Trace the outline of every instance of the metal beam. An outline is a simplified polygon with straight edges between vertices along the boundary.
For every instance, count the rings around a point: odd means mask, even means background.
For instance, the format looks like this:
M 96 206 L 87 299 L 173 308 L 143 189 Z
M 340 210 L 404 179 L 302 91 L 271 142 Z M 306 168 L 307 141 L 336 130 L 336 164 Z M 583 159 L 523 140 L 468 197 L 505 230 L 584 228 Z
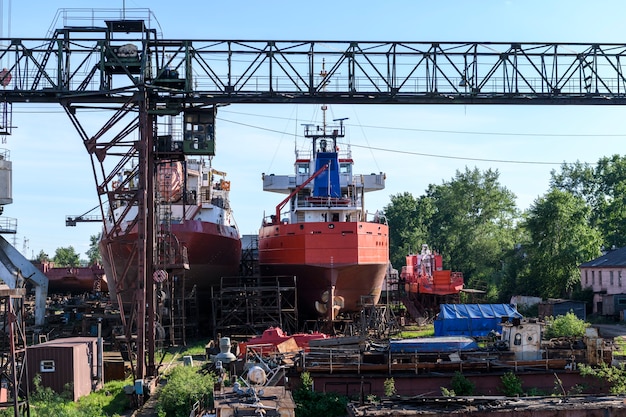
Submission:
M 8 63 L 7 71 L 0 74 L 0 82 L 8 84 L 0 93 L 0 101 L 57 103 L 60 99 L 75 105 L 126 103 L 143 85 L 155 95 L 158 107 L 166 105 L 175 94 L 181 104 L 254 103 L 354 103 L 381 104 L 540 104 L 549 105 L 626 104 L 626 78 L 624 74 L 625 44 L 547 43 L 315 41 L 208 40 L 162 39 L 140 33 L 131 33 L 118 40 L 104 28 L 67 28 L 58 30 L 52 38 L 32 39 L 0 39 L 0 58 Z M 133 44 L 139 53 L 135 61 L 117 56 L 120 46 Z M 316 73 L 323 63 L 330 69 L 323 74 Z

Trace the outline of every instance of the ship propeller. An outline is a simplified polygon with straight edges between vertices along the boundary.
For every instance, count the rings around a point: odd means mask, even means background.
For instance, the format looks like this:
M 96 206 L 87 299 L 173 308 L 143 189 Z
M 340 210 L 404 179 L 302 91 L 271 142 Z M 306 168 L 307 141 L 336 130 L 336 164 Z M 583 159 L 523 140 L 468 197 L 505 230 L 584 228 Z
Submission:
M 316 311 L 321 315 L 327 314 L 328 310 L 329 292 L 325 291 L 321 297 L 321 302 L 316 300 L 315 305 Z M 345 307 L 345 303 L 344 297 L 340 296 L 334 296 L 333 299 L 333 309 L 335 314 Z

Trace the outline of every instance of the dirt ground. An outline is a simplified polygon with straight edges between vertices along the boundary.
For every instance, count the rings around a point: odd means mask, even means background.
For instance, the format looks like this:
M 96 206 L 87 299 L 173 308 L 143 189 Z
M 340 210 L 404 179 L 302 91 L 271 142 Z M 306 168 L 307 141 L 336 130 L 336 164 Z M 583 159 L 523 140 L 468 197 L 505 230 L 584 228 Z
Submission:
M 595 324 L 591 327 L 598 328 L 599 336 L 603 338 L 613 338 L 621 336 L 626 336 L 626 325 L 622 324 Z

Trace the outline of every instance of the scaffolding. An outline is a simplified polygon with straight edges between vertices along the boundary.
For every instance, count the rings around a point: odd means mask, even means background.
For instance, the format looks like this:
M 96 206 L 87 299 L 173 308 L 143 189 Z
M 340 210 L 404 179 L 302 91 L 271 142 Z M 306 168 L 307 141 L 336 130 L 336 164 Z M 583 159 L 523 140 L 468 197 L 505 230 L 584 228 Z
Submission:
M 259 334 L 269 327 L 279 327 L 288 333 L 295 333 L 298 327 L 296 278 L 292 276 L 277 276 L 273 277 L 222 277 L 219 287 L 212 287 L 211 291 L 213 325 L 215 334 L 228 335 L 255 335 Z

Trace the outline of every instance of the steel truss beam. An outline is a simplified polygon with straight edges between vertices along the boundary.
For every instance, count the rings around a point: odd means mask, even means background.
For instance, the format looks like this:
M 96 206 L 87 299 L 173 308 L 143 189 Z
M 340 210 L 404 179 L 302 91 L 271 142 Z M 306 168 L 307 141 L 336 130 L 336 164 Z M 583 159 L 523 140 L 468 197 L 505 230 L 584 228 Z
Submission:
M 179 104 L 266 103 L 322 103 L 487 104 L 624 104 L 626 100 L 626 80 L 624 68 L 626 44 L 536 43 L 278 41 L 198 40 L 164 40 L 149 31 L 117 41 L 106 28 L 68 28 L 58 30 L 52 39 L 0 39 L 0 59 L 8 63 L 7 71 L 12 76 L 6 88 L 0 92 L 0 99 L 10 102 L 57 102 L 62 99 L 75 104 L 107 104 L 128 102 L 141 85 L 161 96 L 159 105 L 165 109 L 176 95 Z M 139 51 L 138 61 L 130 68 L 115 53 L 122 43 L 136 45 Z M 323 62 L 327 70 L 320 74 Z

